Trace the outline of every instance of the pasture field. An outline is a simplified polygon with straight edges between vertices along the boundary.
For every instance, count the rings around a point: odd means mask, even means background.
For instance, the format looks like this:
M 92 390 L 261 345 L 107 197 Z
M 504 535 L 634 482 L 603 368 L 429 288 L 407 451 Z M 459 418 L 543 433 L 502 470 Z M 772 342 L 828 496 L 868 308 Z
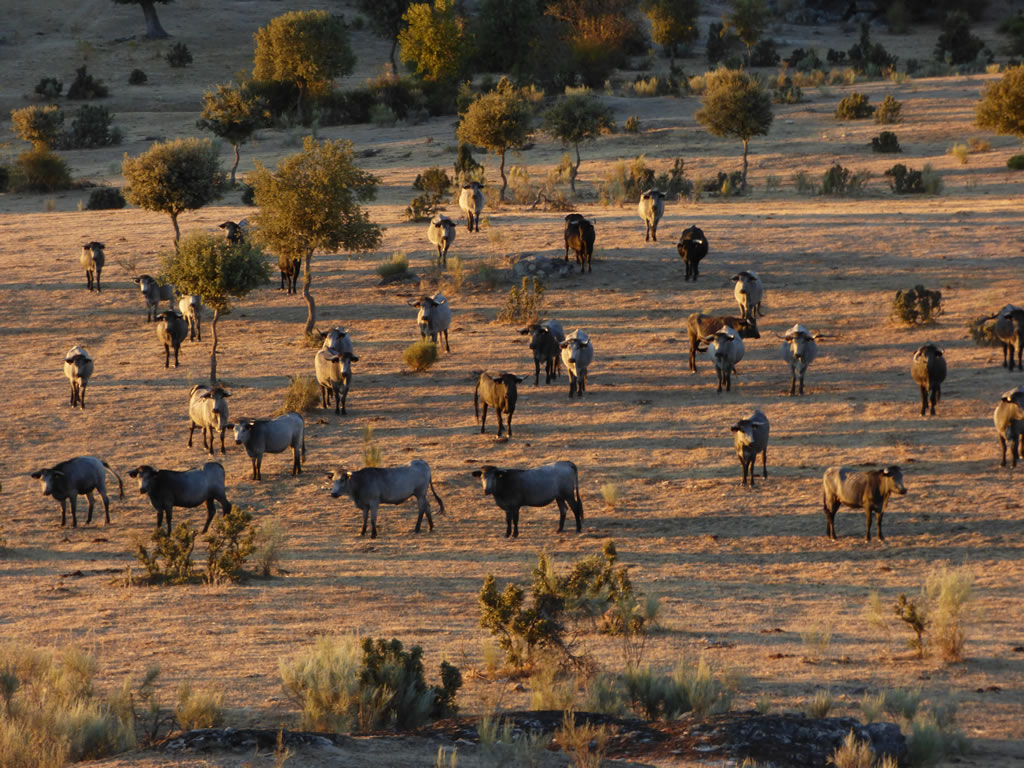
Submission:
M 141 463 L 182 470 L 207 460 L 201 448 L 186 449 L 188 389 L 209 375 L 209 342 L 183 344 L 180 368 L 167 370 L 141 297 L 116 259 L 135 258 L 140 272 L 154 273 L 173 236 L 168 218 L 140 210 L 77 211 L 88 190 L 46 195 L 0 195 L 0 351 L 6 372 L 0 402 L 0 528 L 8 546 L 0 554 L 0 637 L 32 645 L 80 644 L 98 655 L 102 687 L 161 665 L 159 698 L 170 705 L 179 681 L 224 689 L 229 725 L 292 726 L 297 710 L 282 692 L 277 662 L 331 632 L 393 637 L 424 647 L 428 679 L 445 658 L 463 669 L 462 711 L 528 708 L 529 687 L 485 676 L 477 594 L 486 575 L 523 580 L 541 550 L 563 568 L 613 539 L 637 589 L 662 596 L 662 612 L 645 660 L 666 673 L 684 655 L 746 673 L 736 709 L 768 697 L 775 711 L 798 708 L 820 688 L 832 691 L 838 713 L 857 717 L 863 693 L 920 686 L 926 698 L 952 694 L 960 701 L 960 725 L 974 747 L 961 764 L 1004 767 L 1024 760 L 1024 515 L 1018 474 L 1001 468 L 991 415 L 1000 394 L 1024 379 L 1000 367 L 1000 349 L 974 346 L 968 321 L 1023 299 L 1021 182 L 1004 165 L 1019 143 L 973 128 L 974 103 L 993 74 L 805 88 L 806 102 L 776 106 L 772 132 L 751 142 L 750 196 L 667 202 L 658 242 L 645 244 L 635 204 L 600 206 L 596 186 L 617 160 L 642 153 L 659 173 L 683 156 L 691 179 L 739 168 L 740 142 L 712 138 L 693 122 L 699 99 L 608 96 L 619 124 L 637 114 L 642 133 L 610 135 L 584 147 L 576 209 L 596 221 L 594 272 L 548 282 L 543 315 L 591 334 L 596 357 L 583 401 L 567 400 L 568 377 L 534 389 L 528 339 L 494 320 L 511 283 L 489 290 L 473 279 L 452 295 L 451 350 L 423 375 L 405 372 L 400 352 L 418 337 L 411 301 L 432 288 L 426 225 L 402 220 L 417 172 L 453 162 L 453 117 L 413 125 L 322 127 L 319 137 L 350 139 L 381 185 L 370 215 L 386 229 L 380 253 L 315 255 L 313 288 L 322 328 L 340 323 L 351 331 L 358 355 L 346 418 L 319 410 L 306 416 L 308 463 L 293 479 L 288 455 L 266 457 L 262 482 L 251 482 L 248 457 L 234 444 L 223 458 L 231 502 L 281 522 L 288 534 L 282 575 L 232 586 L 129 586 L 135 541 L 148 540 L 156 515 L 126 472 Z M 10 86 L 0 97 L 2 112 L 25 105 L 38 78 L 56 73 L 68 82 L 82 55 L 112 90 L 105 103 L 126 135 L 122 146 L 64 153 L 78 178 L 118 184 L 121 154 L 142 152 L 155 137 L 194 136 L 200 92 L 250 64 L 252 31 L 285 8 L 268 1 L 160 5 L 162 25 L 194 51 L 195 66 L 173 71 L 160 58 L 167 43 L 109 42 L 144 30 L 139 9 L 95 0 L 73 5 L 41 0 L 0 27 Z M 279 292 L 272 281 L 220 321 L 219 369 L 234 416 L 264 416 L 281 407 L 290 374 L 312 374 L 314 351 L 300 338 L 306 311 L 300 298 Z M 917 594 L 934 567 L 970 567 L 976 592 L 963 663 L 914 658 L 901 627 L 886 638 L 864 616 L 871 589 L 891 606 L 899 593 Z M 413 534 L 414 504 L 382 508 L 376 541 L 359 538 L 359 515 L 349 500 L 330 499 L 325 472 L 361 466 L 364 427 L 372 426 L 386 465 L 425 459 L 448 509 L 430 533 Z M 503 516 L 469 473 L 483 463 L 524 468 L 565 458 L 578 464 L 586 519 L 583 534 L 556 534 L 557 509 L 523 510 L 519 540 L 505 540 Z M 750 340 L 731 393 L 715 393 L 713 366 L 699 355 L 697 375 L 687 372 L 686 316 L 695 311 L 734 313 L 732 274 L 756 269 L 766 287 L 760 340 Z M 486 225 L 472 235 L 461 225 L 448 259 L 503 268 L 523 254 L 562 255 L 562 213 L 509 204 L 485 209 Z M 125 478 L 125 500 L 112 499 L 112 522 L 60 529 L 57 505 L 27 473 L 81 453 L 103 457 Z M 885 543 L 865 543 L 863 513 L 844 509 L 837 517 L 838 542 L 828 541 L 821 506 L 821 472 L 831 464 L 880 466 L 900 464 L 909 493 L 889 501 Z M 472 414 L 473 371 L 484 368 L 531 375 L 521 387 L 513 440 L 480 434 Z M 742 489 L 729 426 L 758 406 L 771 421 L 767 480 Z M 303 756 L 302 765 L 426 765 L 437 748 L 409 739 L 357 742 L 348 753 Z M 775 336 L 797 322 L 828 336 L 807 375 L 807 395 L 793 398 Z M 909 366 L 914 349 L 931 340 L 943 346 L 950 369 L 936 417 L 922 418 Z M 907 330 L 888 319 L 891 296 L 916 284 L 942 289 L 945 312 L 934 325 Z M 797 195 L 791 176 L 802 168 L 818 181 L 833 162 L 873 174 L 864 195 L 847 198 Z M 835 103 L 856 88 L 878 103 L 890 91 L 903 103 L 903 122 L 895 127 L 833 120 Z M 881 174 L 895 162 L 936 168 L 945 183 L 940 196 L 894 196 Z M 84 412 L 70 410 L 62 355 L 79 342 L 97 361 Z M 264 131 L 242 150 L 242 176 L 257 158 L 269 166 L 302 146 L 299 129 Z M 203 760 L 142 753 L 107 759 L 102 766 L 271 765 L 270 759 L 208 754 Z M 674 241 L 691 223 L 703 228 L 712 246 L 697 283 L 685 283 Z M 234 191 L 218 204 L 181 217 L 183 233 L 252 215 Z M 545 136 L 509 161 L 541 179 L 558 163 L 563 150 Z M 78 247 L 91 239 L 107 243 L 102 295 L 85 290 Z M 364 30 L 353 38 L 361 64 L 343 88 L 378 73 L 388 47 Z M 376 265 L 403 250 L 425 282 L 380 286 Z M 786 26 L 775 39 L 848 48 L 851 36 Z M 619 644 L 589 633 L 581 639 L 601 667 L 622 668 Z M 927 55 L 937 31 L 906 38 L 877 35 L 890 50 Z M 867 143 L 886 127 L 899 135 L 903 155 L 872 155 Z M 800 634 L 827 626 L 833 635 L 821 659 L 812 662 Z M 947 149 L 980 135 L 993 146 L 962 165 Z M 126 74 L 139 65 L 151 84 L 130 89 Z M 620 489 L 614 509 L 604 505 L 601 486 Z M 201 511 L 176 510 L 175 521 L 200 522 Z M 703 71 L 703 61 L 683 60 L 688 72 Z M 497 181 L 497 164 L 488 157 L 488 181 Z M 23 143 L 5 132 L 12 155 Z

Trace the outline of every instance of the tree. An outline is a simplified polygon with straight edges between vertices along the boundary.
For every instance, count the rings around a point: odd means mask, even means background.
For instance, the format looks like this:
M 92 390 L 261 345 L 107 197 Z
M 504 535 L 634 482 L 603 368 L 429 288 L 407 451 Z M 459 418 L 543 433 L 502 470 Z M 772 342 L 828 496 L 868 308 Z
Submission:
M 483 148 L 498 155 L 500 159 L 499 171 L 502 181 L 500 197 L 503 202 L 507 181 L 504 169 L 506 152 L 510 149 L 518 149 L 523 147 L 530 135 L 533 112 L 532 106 L 520 90 L 504 79 L 496 89 L 480 96 L 472 103 L 463 116 L 457 128 L 457 138 L 461 141 Z
M 670 58 L 670 66 L 674 68 L 674 61 L 677 51 L 677 46 L 695 40 L 699 35 L 697 21 L 700 10 L 699 0 L 647 0 L 645 11 L 651 23 L 652 41 L 664 47 Z
M 397 35 L 401 48 L 401 61 L 415 64 L 417 73 L 426 80 L 442 82 L 454 80 L 462 73 L 469 50 L 469 41 L 464 19 L 456 13 L 454 0 L 434 0 L 433 5 L 426 3 L 415 3 L 409 6 L 403 18 L 408 25 Z
M 474 66 L 480 71 L 504 71 L 518 76 L 528 72 L 541 38 L 542 9 L 537 0 L 481 0 L 478 11 L 472 16 L 471 26 L 475 43 Z M 545 56 L 545 64 L 550 66 L 550 56 Z
M 571 146 L 575 149 L 576 165 L 570 165 L 569 174 L 570 187 L 575 195 L 575 182 L 581 161 L 578 147 L 581 142 L 594 140 L 602 130 L 612 124 L 612 111 L 594 96 L 588 93 L 568 95 L 560 99 L 543 114 L 544 129 L 561 142 L 563 146 Z
M 334 78 L 350 74 L 355 66 L 356 58 L 351 48 L 346 28 L 342 19 L 325 11 L 293 11 L 274 18 L 255 33 L 255 43 L 253 77 L 257 80 L 266 81 L 274 80 L 293 82 L 298 89 L 297 114 L 302 117 L 307 94 L 320 95 L 329 90 Z
M 747 48 L 747 59 L 749 60 L 750 52 L 760 39 L 766 27 L 768 19 L 768 8 L 764 0 L 732 0 L 732 12 L 724 15 L 723 20 L 726 25 L 725 30 L 734 29 Z
M 247 241 L 233 244 L 222 238 L 216 238 L 204 232 L 191 232 L 181 242 L 176 252 L 164 255 L 161 274 L 182 293 L 199 295 L 203 303 L 213 309 L 212 338 L 210 361 L 210 381 L 213 386 L 217 383 L 217 348 L 218 344 L 217 325 L 219 316 L 230 314 L 232 297 L 243 298 L 253 290 L 269 282 L 271 273 L 269 264 L 261 250 Z
M 755 135 L 766 135 L 772 122 L 771 97 L 756 78 L 740 70 L 719 69 L 708 73 L 701 107 L 695 114 L 696 121 L 713 135 L 740 138 L 743 142 L 743 160 L 742 183 L 746 186 L 749 140 Z
M 395 56 L 398 43 L 398 37 L 403 27 L 403 18 L 410 4 L 410 0 L 357 0 L 357 7 L 367 17 L 371 30 L 377 35 L 390 41 L 392 45 L 389 54 L 389 59 L 393 76 L 397 74 L 397 66 Z
M 116 4 L 135 5 L 140 5 L 143 11 L 147 30 L 145 37 L 148 39 L 165 39 L 170 35 L 166 32 L 161 25 L 153 2 L 167 3 L 173 0 L 113 0 Z
M 1001 135 L 1012 135 L 1024 141 L 1024 65 L 1008 68 L 1002 78 L 986 86 L 976 108 L 976 123 L 979 127 L 990 129 Z
M 328 252 L 366 250 L 378 247 L 381 240 L 381 230 L 358 203 L 375 199 L 379 179 L 354 165 L 352 142 L 339 140 L 318 142 L 307 135 L 301 152 L 284 158 L 273 173 L 257 161 L 255 171 L 246 178 L 254 189 L 254 201 L 260 210 L 254 217 L 262 242 L 280 255 L 293 258 L 305 258 L 303 295 L 308 310 L 305 332 L 309 336 L 316 324 L 316 306 L 311 293 L 311 259 L 314 249 Z
M 16 134 L 24 140 L 31 143 L 35 149 L 48 149 L 56 145 L 63 129 L 64 117 L 63 112 L 55 105 L 42 106 L 34 105 L 11 111 L 12 126 Z
M 230 172 L 230 185 L 234 188 L 237 168 L 239 161 L 239 146 L 247 142 L 256 129 L 267 124 L 269 108 L 264 99 L 250 95 L 245 86 L 237 87 L 232 84 L 216 85 L 216 91 L 206 91 L 203 96 L 203 109 L 197 125 L 200 129 L 207 130 L 231 143 L 234 150 L 234 163 Z

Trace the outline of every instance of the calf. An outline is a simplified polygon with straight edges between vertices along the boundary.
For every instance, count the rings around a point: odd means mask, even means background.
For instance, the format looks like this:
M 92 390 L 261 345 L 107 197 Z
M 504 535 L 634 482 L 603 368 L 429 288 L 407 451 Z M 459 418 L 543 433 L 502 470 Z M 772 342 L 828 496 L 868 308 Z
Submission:
M 699 263 L 708 253 L 709 244 L 702 230 L 695 225 L 682 231 L 677 247 L 678 252 L 684 262 L 685 268 L 684 282 L 692 278 L 695 282 L 698 277 Z
M 766 461 L 766 454 L 769 435 L 769 422 L 766 416 L 759 410 L 755 410 L 751 416 L 738 422 L 731 427 L 734 438 L 734 445 L 743 470 L 743 478 L 741 484 L 746 485 L 749 470 L 750 488 L 754 488 L 754 480 L 756 460 L 758 453 L 762 455 L 762 464 L 763 478 L 767 478 Z
M 289 412 L 275 419 L 245 419 L 238 422 L 234 427 L 235 442 L 244 446 L 252 465 L 252 480 L 262 480 L 261 471 L 262 460 L 265 453 L 281 453 L 291 446 L 293 453 L 292 475 L 301 474 L 301 462 L 305 459 L 304 422 L 299 413 Z
M 470 232 L 475 231 L 479 232 L 479 226 L 480 216 L 484 207 L 484 196 L 482 190 L 482 185 L 478 182 L 474 181 L 467 184 L 463 185 L 459 200 L 459 207 L 463 211 L 467 218 L 467 228 Z
M 717 377 L 717 390 L 720 394 L 724 385 L 726 391 L 731 391 L 731 377 L 735 371 L 735 366 L 744 356 L 745 346 L 741 337 L 730 326 L 726 325 L 714 334 L 708 336 L 703 339 L 708 345 L 708 349 L 714 361 Z
M 930 402 L 930 415 L 935 415 L 935 407 L 941 396 L 941 384 L 947 375 L 947 365 L 942 351 L 937 345 L 929 343 L 919 347 L 913 357 L 911 371 L 912 378 L 919 385 L 921 397 L 921 416 L 925 416 Z
M 394 505 L 401 504 L 414 495 L 417 499 L 419 512 L 415 528 L 416 533 L 420 533 L 423 517 L 427 519 L 429 530 L 434 530 L 426 493 L 428 487 L 439 505 L 439 515 L 444 513 L 443 502 L 434 489 L 429 466 L 424 460 L 414 460 L 405 466 L 386 468 L 366 468 L 351 472 L 339 469 L 328 475 L 332 482 L 331 496 L 337 498 L 346 493 L 363 513 L 363 523 L 360 535 L 365 537 L 368 517 L 371 525 L 371 538 L 377 538 L 377 513 L 380 503 Z
M 336 414 L 347 415 L 346 405 L 347 397 L 351 382 L 352 374 L 351 363 L 360 359 L 349 351 L 345 351 L 339 354 L 332 351 L 326 340 L 324 346 L 315 357 L 315 369 L 317 380 L 321 388 L 322 408 L 328 409 L 333 395 Z
M 451 321 L 451 310 L 450 305 L 442 293 L 438 293 L 433 297 L 424 296 L 410 305 L 419 309 L 417 317 L 417 324 L 423 340 L 429 339 L 436 344 L 440 334 L 444 336 L 446 352 L 450 352 L 448 341 L 448 331 Z
M 814 360 L 817 354 L 817 340 L 823 337 L 819 334 L 812 334 L 802 325 L 796 324 L 783 335 L 784 342 L 781 348 L 781 356 L 791 369 L 791 384 L 790 397 L 796 393 L 797 382 L 799 378 L 799 394 L 804 395 L 804 379 L 807 368 Z
M 446 266 L 447 262 L 447 253 L 456 236 L 456 224 L 446 216 L 439 214 L 433 217 L 428 226 L 428 240 L 437 248 L 439 265 Z
M 545 374 L 545 383 L 548 384 L 558 376 L 560 353 L 560 343 L 566 339 L 562 325 L 554 321 L 543 324 L 532 324 L 518 332 L 522 335 L 530 335 L 531 339 L 529 347 L 533 353 L 535 368 L 535 386 L 539 385 L 540 366 L 544 364 Z
M 90 355 L 83 347 L 76 345 L 69 350 L 65 357 L 63 367 L 64 373 L 71 385 L 70 402 L 72 409 L 78 405 L 84 410 L 84 392 L 94 370 L 94 362 Z
M 1010 467 L 1015 468 L 1022 451 L 1024 451 L 1024 407 L 1024 388 L 1018 387 L 1003 394 L 993 416 L 995 426 L 1001 445 L 1001 467 L 1006 467 L 1006 448 L 1009 441 L 1011 448 L 1012 463 Z
M 638 205 L 639 216 L 644 220 L 646 229 L 645 236 L 645 241 L 656 241 L 656 231 L 658 223 L 663 215 L 665 194 L 658 190 L 647 190 L 642 193 Z
M 188 294 L 180 297 L 178 303 L 179 311 L 188 324 L 189 338 L 190 341 L 201 341 L 201 299 L 200 295 Z
M 481 424 L 480 433 L 484 434 L 488 404 L 496 410 L 499 427 L 497 435 L 500 439 L 504 428 L 502 421 L 502 414 L 507 413 L 508 437 L 512 436 L 511 420 L 515 410 L 518 393 L 517 388 L 518 384 L 526 378 L 507 373 L 500 373 L 496 375 L 485 372 L 480 372 L 474 392 L 474 408 L 477 421 Z M 483 411 L 481 418 L 480 405 L 481 398 L 483 402 Z
M 175 357 L 175 368 L 179 367 L 179 356 L 180 346 L 188 332 L 188 325 L 180 313 L 175 310 L 167 310 L 158 314 L 156 318 L 158 322 L 156 330 L 157 336 L 165 349 L 165 368 L 169 368 L 169 357 L 171 348 L 173 348 Z
M 586 381 L 588 369 L 594 358 L 593 346 L 587 334 L 578 329 L 569 334 L 561 344 L 561 359 L 569 374 L 569 391 L 568 395 L 570 399 L 577 393 L 581 398 L 586 391 Z
M 301 259 L 284 254 L 279 254 L 278 261 L 278 265 L 281 277 L 281 281 L 279 290 L 285 290 L 289 294 L 295 294 L 297 291 L 297 279 L 301 270 Z
M 52 497 L 59 502 L 62 514 L 61 527 L 66 526 L 66 509 L 65 502 L 69 501 L 73 527 L 77 527 L 77 496 L 83 494 L 87 497 L 89 504 L 86 524 L 91 523 L 94 506 L 93 490 L 97 490 L 104 503 L 105 523 L 110 524 L 109 503 L 105 482 L 105 471 L 110 471 L 119 482 L 119 498 L 124 499 L 123 483 L 115 471 L 103 460 L 90 456 L 80 456 L 59 463 L 53 467 L 41 469 L 31 473 L 31 477 L 41 481 L 43 495 Z
M 492 495 L 497 505 L 506 512 L 506 537 L 517 537 L 520 507 L 543 507 L 555 500 L 560 512 L 558 532 L 563 532 L 567 507 L 573 510 L 577 533 L 581 532 L 584 512 L 579 492 L 577 466 L 569 461 L 561 461 L 533 469 L 502 469 L 488 464 L 472 472 L 472 476 L 480 478 L 485 495 Z
M 82 245 L 82 250 L 80 254 L 80 264 L 85 270 L 88 290 L 92 291 L 94 282 L 97 293 L 100 293 L 100 277 L 105 261 L 104 244 L 96 241 L 91 241 Z
M 760 335 L 757 326 L 756 319 L 731 316 L 712 316 L 701 313 L 692 313 L 687 320 L 687 331 L 689 339 L 689 370 L 696 373 L 696 352 L 706 352 L 707 348 L 700 348 L 701 340 L 718 332 L 725 326 L 732 327 L 741 338 L 750 338 L 759 339 Z
M 194 508 L 205 502 L 207 507 L 208 515 L 201 532 L 206 533 L 215 513 L 214 501 L 220 501 L 222 514 L 228 514 L 233 507 L 226 497 L 224 468 L 218 462 L 207 462 L 201 468 L 184 471 L 160 470 L 148 465 L 140 465 L 128 473 L 131 477 L 138 478 L 140 495 L 147 495 L 158 514 L 157 527 L 161 526 L 165 517 L 167 533 L 171 533 L 173 507 Z
M 846 467 L 834 466 L 827 469 L 823 477 L 823 506 L 827 521 L 827 534 L 833 541 L 837 538 L 834 524 L 835 516 L 840 504 L 853 508 L 861 508 L 865 510 L 866 518 L 866 542 L 871 540 L 872 513 L 876 515 L 878 539 L 884 541 L 882 526 L 883 513 L 889 497 L 894 492 L 904 496 L 907 492 L 900 467 L 894 465 L 880 470 L 859 472 Z
M 225 453 L 225 432 L 229 427 L 229 411 L 227 399 L 231 394 L 219 386 L 212 387 L 199 384 L 193 386 L 190 392 L 189 409 L 190 428 L 187 446 L 192 447 L 195 427 L 200 427 L 203 441 L 203 447 L 208 449 L 210 456 L 214 454 L 214 432 L 220 432 L 221 453 Z
M 744 270 L 733 276 L 732 280 L 736 283 L 734 287 L 734 296 L 741 310 L 741 316 L 750 319 L 756 316 L 763 316 L 761 308 L 764 292 L 763 285 L 758 275 L 751 270 Z
M 1007 367 L 1011 372 L 1014 368 L 1014 351 L 1016 347 L 1017 369 L 1024 370 L 1024 366 L 1021 362 L 1024 351 L 1024 310 L 1014 305 L 1006 305 L 995 317 L 994 330 L 1002 345 L 1003 353 L 1003 367 Z
M 174 286 L 169 284 L 160 285 L 153 277 L 146 274 L 133 278 L 133 282 L 139 285 L 145 301 L 147 310 L 147 322 L 156 319 L 160 303 L 164 301 L 172 302 L 174 295 Z
M 585 266 L 587 272 L 591 272 L 591 264 L 596 236 L 593 224 L 580 214 L 574 213 L 565 216 L 565 260 L 568 261 L 568 255 L 570 248 L 574 251 L 582 274 Z

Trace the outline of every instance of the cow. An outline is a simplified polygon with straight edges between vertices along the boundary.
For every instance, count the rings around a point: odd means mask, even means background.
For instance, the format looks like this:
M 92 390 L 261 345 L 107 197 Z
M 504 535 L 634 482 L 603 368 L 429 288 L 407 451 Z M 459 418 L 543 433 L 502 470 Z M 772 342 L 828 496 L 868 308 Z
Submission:
M 495 374 L 487 372 L 480 372 L 474 391 L 474 408 L 476 419 L 480 424 L 480 433 L 484 434 L 488 404 L 495 409 L 499 426 L 497 435 L 500 439 L 504 429 L 502 414 L 507 414 L 508 438 L 512 436 L 511 420 L 515 411 L 518 394 L 517 385 L 526 378 L 503 372 Z M 480 404 L 483 400 L 483 408 L 481 417 Z
M 596 236 L 593 224 L 580 214 L 572 213 L 565 217 L 565 227 L 564 231 L 565 243 L 565 261 L 568 261 L 568 255 L 570 248 L 574 251 L 582 275 L 585 266 L 587 272 L 591 272 L 591 264 Z
M 1024 310 L 1009 303 L 995 317 L 994 331 L 1001 343 L 1003 351 L 1003 367 L 1007 367 L 1010 371 L 1014 370 L 1014 351 L 1016 347 L 1018 369 L 1024 370 L 1021 360 L 1024 353 Z
M 148 465 L 141 465 L 129 471 L 130 476 L 139 480 L 139 494 L 148 496 L 157 514 L 157 529 L 162 525 L 165 517 L 167 534 L 171 533 L 173 507 L 194 508 L 205 502 L 207 507 L 207 518 L 201 532 L 206 534 L 215 514 L 214 500 L 220 502 L 222 514 L 227 515 L 233 507 L 226 497 L 224 468 L 219 462 L 207 462 L 200 468 L 184 471 L 160 470 Z
M 993 416 L 995 426 L 1001 445 L 1001 467 L 1006 467 L 1006 448 L 1009 441 L 1011 449 L 1012 462 L 1011 467 L 1015 468 L 1019 458 L 1024 449 L 1024 405 L 1024 388 L 1018 387 L 1003 394 Z
M 764 292 L 763 285 L 758 275 L 751 270 L 744 270 L 733 276 L 732 280 L 736 283 L 734 287 L 734 296 L 741 310 L 741 315 L 747 319 L 763 315 L 761 308 Z
M 643 192 L 639 200 L 638 209 L 640 217 L 644 220 L 646 229 L 645 236 L 645 241 L 657 241 L 656 234 L 657 225 L 664 212 L 664 206 L 665 194 L 658 190 L 651 189 Z
M 882 523 L 885 506 L 892 492 L 904 496 L 907 492 L 900 467 L 894 465 L 883 469 L 861 472 L 846 467 L 834 466 L 827 469 L 823 476 L 823 506 L 827 521 L 827 534 L 831 540 L 837 539 L 834 522 L 840 504 L 853 508 L 864 508 L 866 517 L 866 542 L 871 540 L 872 513 L 877 517 L 878 540 L 883 541 Z
M 943 350 L 933 343 L 928 343 L 918 348 L 912 359 L 911 373 L 912 377 L 919 387 L 921 396 L 921 416 L 925 416 L 930 402 L 930 415 L 935 415 L 935 407 L 941 397 L 941 385 L 947 375 L 947 365 L 943 354 Z
M 195 427 L 200 427 L 204 446 L 212 457 L 214 453 L 214 432 L 220 432 L 221 453 L 225 455 L 225 432 L 229 427 L 229 409 L 227 399 L 231 394 L 219 386 L 210 387 L 206 385 L 198 384 L 192 387 L 190 391 L 188 413 L 189 411 L 190 427 L 187 447 L 192 447 Z
M 190 341 L 201 341 L 201 296 L 193 294 L 187 294 L 180 297 L 178 304 L 179 311 L 188 324 L 189 338 Z
M 444 505 L 433 486 L 429 465 L 423 460 L 413 460 L 408 465 L 388 468 L 367 467 L 353 472 L 338 469 L 327 475 L 332 481 L 331 497 L 337 498 L 346 493 L 363 513 L 363 523 L 360 536 L 365 536 L 369 517 L 371 528 L 371 538 L 377 538 L 377 512 L 380 504 L 399 505 L 415 495 L 419 512 L 415 528 L 416 533 L 420 533 L 422 520 L 426 517 L 429 530 L 433 531 L 433 524 L 426 492 L 428 487 L 439 505 L 439 514 L 444 514 Z
M 180 313 L 175 310 L 166 310 L 159 313 L 156 318 L 158 322 L 156 330 L 157 336 L 165 349 L 165 368 L 169 368 L 169 356 L 172 347 L 175 355 L 175 368 L 179 367 L 179 356 L 180 346 L 188 332 L 188 325 Z
M 94 361 L 87 351 L 80 344 L 71 348 L 65 356 L 63 367 L 64 373 L 69 381 L 71 387 L 70 398 L 70 404 L 72 408 L 79 406 L 85 410 L 84 397 L 85 389 L 94 370 Z
M 703 338 L 714 361 L 717 377 L 717 392 L 721 393 L 724 384 L 726 391 L 731 391 L 731 377 L 735 370 L 735 366 L 744 356 L 745 346 L 739 334 L 728 325 L 724 325 L 720 330 Z
M 305 457 L 304 422 L 300 413 L 288 412 L 275 419 L 243 419 L 233 426 L 236 444 L 243 445 L 252 463 L 252 480 L 261 480 L 261 465 L 265 453 L 283 453 L 290 445 L 293 453 L 292 475 L 301 474 L 301 464 Z
M 517 538 L 520 507 L 541 507 L 549 505 L 553 501 L 557 503 L 560 512 L 558 532 L 563 533 L 567 507 L 572 509 L 578 534 L 582 529 L 584 511 L 579 492 L 578 473 L 576 465 L 570 461 L 560 461 L 532 469 L 502 469 L 492 465 L 485 465 L 471 473 L 475 477 L 480 478 L 484 494 L 493 496 L 496 504 L 506 512 L 506 538 Z
M 280 272 L 281 280 L 279 290 L 285 290 L 289 294 L 295 294 L 297 291 L 297 281 L 301 268 L 301 259 L 285 254 L 279 254 L 278 259 L 278 267 Z
M 561 359 L 569 374 L 569 390 L 568 395 L 570 399 L 577 393 L 582 398 L 586 389 L 586 380 L 589 367 L 593 363 L 594 353 L 593 346 L 587 334 L 578 328 L 561 342 Z
M 467 228 L 469 232 L 479 231 L 480 216 L 484 206 L 484 197 L 481 183 L 473 181 L 462 186 L 459 201 L 459 207 L 465 214 L 467 218 Z
M 248 224 L 246 220 L 237 223 L 229 220 L 224 222 L 217 227 L 224 230 L 227 242 L 232 245 L 237 245 L 244 242 L 248 229 Z
M 560 343 L 565 340 L 565 334 L 561 324 L 555 321 L 541 324 L 532 324 L 518 332 L 522 335 L 530 335 L 531 339 L 529 347 L 533 353 L 535 368 L 535 386 L 539 385 L 540 366 L 544 364 L 545 374 L 545 383 L 548 384 L 558 376 L 560 356 Z
M 59 463 L 52 467 L 41 469 L 31 473 L 31 477 L 41 481 L 43 495 L 52 497 L 59 502 L 61 509 L 61 527 L 66 527 L 66 508 L 65 501 L 69 502 L 72 520 L 72 527 L 77 527 L 77 495 L 85 495 L 89 503 L 86 525 L 91 523 L 94 507 L 93 491 L 97 490 L 104 504 L 105 523 L 110 524 L 109 503 L 105 482 L 106 478 L 105 471 L 110 471 L 119 482 L 119 498 L 124 499 L 123 483 L 115 471 L 103 460 L 90 456 L 80 456 Z
M 817 340 L 822 338 L 822 334 L 811 334 L 802 324 L 796 324 L 783 335 L 784 342 L 781 348 L 781 357 L 789 366 L 791 370 L 791 383 L 790 396 L 796 395 L 797 382 L 799 378 L 799 394 L 804 395 L 804 380 L 807 367 L 815 360 L 817 353 Z
M 351 336 L 342 325 L 337 327 L 331 328 L 328 332 L 316 331 L 322 341 L 321 349 L 324 349 L 336 355 L 340 355 L 346 353 L 353 354 L 354 348 Z
M 689 228 L 683 230 L 677 245 L 677 250 L 685 265 L 685 272 L 684 281 L 688 281 L 692 278 L 696 282 L 699 270 L 699 263 L 708 254 L 709 244 L 702 230 L 694 225 Z
M 325 340 L 325 344 L 315 357 L 315 367 L 316 377 L 321 390 L 322 406 L 325 410 L 329 407 L 333 396 L 335 407 L 335 414 L 347 415 L 346 404 L 352 376 L 351 363 L 359 360 L 358 356 L 353 355 L 349 350 L 338 354 L 334 353 Z
M 743 478 L 741 484 L 746 485 L 749 470 L 750 488 L 754 488 L 754 480 L 756 460 L 759 453 L 762 457 L 762 466 L 763 478 L 767 478 L 766 461 L 766 455 L 770 426 L 767 417 L 759 410 L 755 410 L 752 415 L 739 421 L 731 427 L 734 439 L 734 445 L 743 470 Z
M 438 256 L 438 265 L 447 266 L 447 253 L 456 236 L 456 225 L 451 219 L 442 214 L 437 214 L 431 220 L 428 226 L 428 240 L 437 248 Z
M 448 331 L 451 321 L 451 307 L 447 300 L 442 293 L 438 293 L 433 297 L 424 296 L 415 302 L 409 302 L 410 306 L 418 308 L 417 322 L 421 337 L 424 341 L 428 339 L 437 344 L 439 335 L 443 334 L 446 352 L 450 353 L 450 348 L 448 342 Z
M 85 270 L 88 290 L 93 291 L 94 280 L 96 292 L 100 293 L 100 277 L 105 261 L 104 243 L 91 241 L 82 245 L 82 250 L 80 254 L 80 264 Z
M 170 308 L 175 293 L 174 286 L 170 284 L 161 285 L 149 275 L 144 274 L 133 278 L 133 282 L 138 284 L 146 302 L 147 316 L 147 322 L 156 319 L 160 303 L 168 300 Z
M 725 326 L 729 326 L 742 338 L 760 339 L 760 334 L 757 326 L 756 319 L 731 316 L 713 316 L 700 313 L 692 313 L 687 320 L 687 331 L 689 339 L 689 370 L 696 373 L 696 352 L 707 352 L 706 348 L 699 347 L 701 340 L 718 332 Z

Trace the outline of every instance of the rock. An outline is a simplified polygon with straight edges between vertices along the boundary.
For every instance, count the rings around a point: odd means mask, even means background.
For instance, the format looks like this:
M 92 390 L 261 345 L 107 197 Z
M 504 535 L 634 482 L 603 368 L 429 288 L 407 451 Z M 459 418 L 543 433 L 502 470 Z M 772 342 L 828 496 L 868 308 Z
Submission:
M 519 280 L 523 277 L 535 276 L 544 279 L 554 276 L 565 277 L 572 271 L 572 264 L 561 259 L 552 259 L 539 255 L 532 256 L 524 254 L 512 267 L 513 278 Z

